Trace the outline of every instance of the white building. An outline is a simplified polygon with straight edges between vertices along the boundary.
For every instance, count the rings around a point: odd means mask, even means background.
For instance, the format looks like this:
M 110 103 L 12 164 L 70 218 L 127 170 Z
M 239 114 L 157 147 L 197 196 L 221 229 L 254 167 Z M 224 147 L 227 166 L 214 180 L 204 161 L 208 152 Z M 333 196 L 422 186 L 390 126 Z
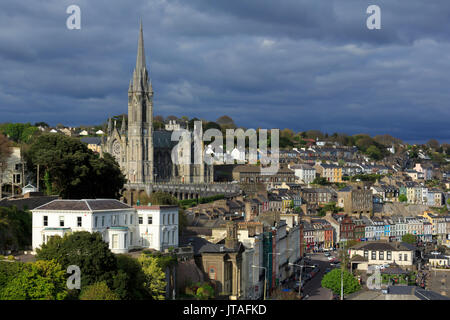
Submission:
M 287 166 L 290 168 L 289 169 L 293 170 L 295 175 L 297 179 L 306 184 L 309 184 L 313 182 L 316 177 L 316 170 L 314 167 L 304 164 L 301 164 L 297 165 Z
M 170 131 L 176 131 L 181 129 L 181 127 L 179 123 L 175 120 L 169 120 L 169 123 L 165 124 L 165 130 Z
M 266 276 L 263 269 L 259 267 L 263 265 L 263 239 L 261 234 L 250 236 L 248 229 L 240 229 L 238 232 L 238 238 L 245 248 L 243 255 L 242 266 L 242 279 L 243 297 L 244 299 L 253 300 L 263 296 L 264 284 L 264 277 Z
M 133 208 L 115 199 L 87 199 L 83 200 L 55 200 L 32 210 L 32 247 L 34 251 L 53 236 L 63 236 L 68 233 L 79 231 L 98 232 L 102 235 L 103 240 L 108 243 L 112 253 L 124 253 L 133 248 L 153 248 L 159 250 L 164 247 L 161 242 L 173 239 L 166 233 L 173 229 L 178 230 L 178 208 L 171 206 L 157 206 Z M 148 216 L 155 217 L 156 228 L 148 224 L 151 220 Z M 178 232 L 175 232 L 173 244 L 175 248 L 178 244 Z M 142 236 L 143 232 L 147 241 L 151 235 L 152 242 L 143 241 Z M 144 218 L 145 214 L 146 224 L 141 223 L 140 217 Z M 163 221 L 160 225 L 161 216 Z M 172 214 L 170 218 L 166 216 Z
M 23 187 L 22 191 L 22 195 L 24 195 L 31 192 L 31 193 L 34 192 L 38 192 L 38 189 L 34 186 L 30 184 L 29 184 L 24 187 Z
M 392 243 L 386 242 L 370 242 L 358 244 L 350 248 L 350 259 L 354 260 L 354 263 L 358 263 L 357 270 L 368 270 L 368 267 L 372 265 L 382 265 L 395 263 L 401 267 L 408 269 L 412 268 L 415 262 L 414 252 L 415 248 L 412 246 L 405 243 L 396 242 Z M 363 259 L 357 260 L 356 257 L 352 259 L 354 256 L 358 256 Z
M 162 206 L 155 205 L 151 206 L 135 206 L 138 218 L 138 246 L 162 251 L 171 247 L 177 247 L 179 242 L 178 235 L 178 225 L 179 221 L 178 212 L 178 206 Z

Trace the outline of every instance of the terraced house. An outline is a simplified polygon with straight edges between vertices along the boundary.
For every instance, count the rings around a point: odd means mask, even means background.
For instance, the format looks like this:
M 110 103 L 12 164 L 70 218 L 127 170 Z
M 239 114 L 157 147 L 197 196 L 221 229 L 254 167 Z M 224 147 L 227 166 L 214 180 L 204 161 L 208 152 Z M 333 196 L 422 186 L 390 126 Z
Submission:
M 342 171 L 342 167 L 332 164 L 326 164 L 320 163 L 322 164 L 316 164 L 314 167 L 319 175 L 324 178 L 328 180 L 327 181 L 335 183 L 339 183 L 343 181 L 342 178 L 343 174 Z

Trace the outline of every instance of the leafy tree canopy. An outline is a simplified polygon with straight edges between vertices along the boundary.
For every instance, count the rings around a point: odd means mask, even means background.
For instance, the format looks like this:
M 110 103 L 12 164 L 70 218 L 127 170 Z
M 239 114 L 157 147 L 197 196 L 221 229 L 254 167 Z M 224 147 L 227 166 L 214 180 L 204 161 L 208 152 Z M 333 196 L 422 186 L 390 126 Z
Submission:
M 125 180 L 119 166 L 111 155 L 106 154 L 101 158 L 86 147 L 87 146 L 78 139 L 62 135 L 48 134 L 43 134 L 33 141 L 29 149 L 25 155 L 29 168 L 35 167 L 39 164 L 42 172 L 47 178 L 53 192 L 59 194 L 64 198 L 78 199 L 85 198 L 117 198 Z
M 110 250 L 107 243 L 103 241 L 100 233 L 93 233 L 83 231 L 70 234 L 66 234 L 63 238 L 56 236 L 51 238 L 47 243 L 42 245 L 37 251 L 36 260 L 51 260 L 55 259 L 65 270 L 70 265 L 75 265 L 80 267 L 81 275 L 81 283 L 82 287 L 98 282 L 105 281 L 110 281 L 117 270 L 117 261 L 115 256 Z
M 139 263 L 142 265 L 142 269 L 145 275 L 144 285 L 151 297 L 156 300 L 164 300 L 165 286 L 166 286 L 165 279 L 165 274 L 160 266 L 159 267 L 158 258 L 154 257 L 150 255 L 142 254 L 138 259 Z
M 322 287 L 327 288 L 332 290 L 334 294 L 339 294 L 341 290 L 341 272 L 343 272 L 343 290 L 344 294 L 350 294 L 360 290 L 361 287 L 358 281 L 352 274 L 347 271 L 341 271 L 341 269 L 335 269 L 323 276 L 321 283 Z
M 24 248 L 31 245 L 32 231 L 32 217 L 31 212 L 27 211 L 19 210 L 15 207 L 7 208 L 9 207 L 0 207 L 0 250 L 16 250 Z
M 20 271 L 12 277 L 0 291 L 0 300 L 62 300 L 67 297 L 66 278 L 66 273 L 58 263 L 54 260 L 50 260 L 48 261 L 39 261 L 32 263 L 23 264 L 18 268 Z M 12 264 L 20 264 L 19 262 L 15 262 Z
M 86 287 L 81 291 L 79 299 L 82 300 L 120 300 L 119 296 L 113 291 L 110 289 L 105 281 L 101 281 L 103 282 L 97 282 L 93 284 Z
M 415 244 L 416 242 L 416 236 L 411 234 L 406 234 L 402 236 L 402 242 L 408 243 L 411 244 Z

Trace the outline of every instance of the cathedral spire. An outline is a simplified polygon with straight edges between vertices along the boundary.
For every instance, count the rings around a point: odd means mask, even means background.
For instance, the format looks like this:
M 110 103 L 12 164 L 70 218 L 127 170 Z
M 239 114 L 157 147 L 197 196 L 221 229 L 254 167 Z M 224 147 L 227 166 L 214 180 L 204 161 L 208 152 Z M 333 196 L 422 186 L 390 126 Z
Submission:
M 133 91 L 138 92 L 143 92 L 141 91 L 148 92 L 148 74 L 146 66 L 145 54 L 144 45 L 142 20 L 140 26 L 140 31 L 139 35 L 137 55 L 136 62 L 136 67 L 133 74 Z
M 122 134 L 125 133 L 125 124 L 126 118 L 125 120 L 125 115 L 123 115 L 123 117 L 121 127 L 121 132 Z
M 142 21 L 141 19 L 140 26 L 140 31 L 138 45 L 137 57 L 136 64 L 136 69 L 138 72 L 145 68 L 146 68 L 145 53 L 144 49 L 143 30 Z

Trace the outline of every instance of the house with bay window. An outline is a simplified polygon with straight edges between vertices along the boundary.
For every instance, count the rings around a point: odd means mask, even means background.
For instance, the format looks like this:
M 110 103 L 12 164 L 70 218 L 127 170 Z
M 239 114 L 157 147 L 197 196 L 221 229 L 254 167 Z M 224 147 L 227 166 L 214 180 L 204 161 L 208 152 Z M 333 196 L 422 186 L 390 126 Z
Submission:
M 52 237 L 57 236 L 62 237 L 67 234 L 79 231 L 98 232 L 102 235 L 103 240 L 107 243 L 113 253 L 125 253 L 134 248 L 150 248 L 158 250 L 163 250 L 169 247 L 178 247 L 178 206 L 139 206 L 133 207 L 114 199 L 59 200 L 57 199 L 32 210 L 32 247 L 34 252 Z

